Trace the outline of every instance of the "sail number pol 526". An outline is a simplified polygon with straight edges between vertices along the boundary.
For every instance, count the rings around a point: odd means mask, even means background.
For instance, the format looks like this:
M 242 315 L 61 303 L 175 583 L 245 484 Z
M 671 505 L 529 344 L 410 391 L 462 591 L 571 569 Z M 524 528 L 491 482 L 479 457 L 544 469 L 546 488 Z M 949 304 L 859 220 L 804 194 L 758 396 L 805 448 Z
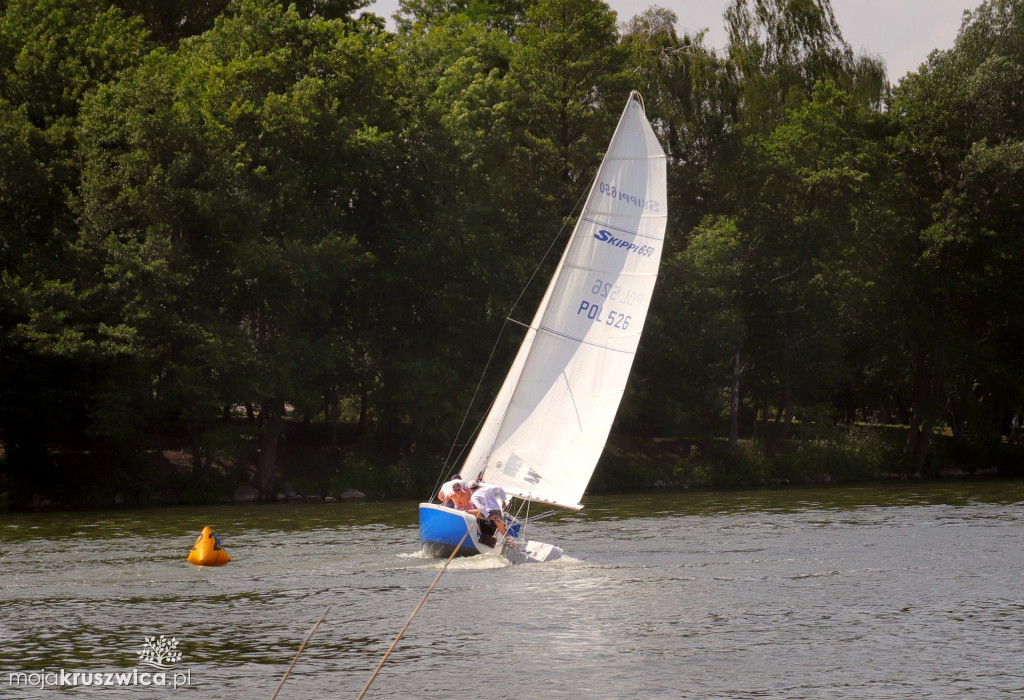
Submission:
M 628 290 L 624 293 L 619 285 L 596 278 L 591 289 L 591 294 L 605 298 L 610 301 L 624 303 L 630 306 L 643 301 L 645 297 L 645 293 L 634 290 Z
M 583 315 L 597 323 L 603 323 L 606 325 L 623 330 L 628 330 L 631 316 L 617 312 L 613 310 L 603 310 L 601 305 L 586 301 L 582 301 L 577 311 L 577 315 Z
M 613 309 L 606 308 L 602 303 L 586 300 L 582 300 L 577 311 L 577 315 L 582 315 L 597 323 L 601 323 L 622 330 L 628 330 L 632 315 L 621 313 Z M 645 298 L 645 293 L 634 290 L 624 290 L 618 285 L 602 279 L 594 279 L 590 291 L 592 295 L 616 304 L 630 306 L 642 302 Z

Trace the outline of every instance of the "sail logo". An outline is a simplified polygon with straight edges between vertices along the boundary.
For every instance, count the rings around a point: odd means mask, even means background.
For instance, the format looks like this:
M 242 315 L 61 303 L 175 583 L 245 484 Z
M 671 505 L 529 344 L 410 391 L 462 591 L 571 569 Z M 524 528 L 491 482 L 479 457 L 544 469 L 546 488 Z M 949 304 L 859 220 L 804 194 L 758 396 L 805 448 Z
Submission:
M 651 257 L 657 249 L 653 246 L 641 245 L 616 237 L 608 231 L 602 229 L 594 234 L 594 238 L 611 246 L 623 249 L 628 253 L 632 253 L 644 257 Z
M 616 185 L 601 180 L 598 184 L 598 192 L 614 200 L 627 203 L 638 208 L 646 210 L 652 213 L 658 213 L 660 208 L 659 202 L 655 200 L 646 199 L 620 190 Z

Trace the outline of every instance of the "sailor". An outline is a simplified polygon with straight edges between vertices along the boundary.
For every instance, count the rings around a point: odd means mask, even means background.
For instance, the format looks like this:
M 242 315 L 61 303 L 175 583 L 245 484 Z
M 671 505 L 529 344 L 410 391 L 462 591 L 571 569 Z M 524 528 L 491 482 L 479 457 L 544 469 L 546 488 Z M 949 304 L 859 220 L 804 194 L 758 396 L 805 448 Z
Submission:
M 470 496 L 465 482 L 456 475 L 450 480 L 442 485 L 438 493 L 438 499 L 444 506 L 460 510 L 467 510 L 470 504 Z
M 508 499 L 506 494 L 500 486 L 482 483 L 474 479 L 468 485 L 470 493 L 470 506 L 468 512 L 477 516 L 481 532 L 481 542 L 493 547 L 495 542 L 494 534 L 496 530 L 505 536 L 506 528 L 502 515 L 503 510 L 507 503 Z

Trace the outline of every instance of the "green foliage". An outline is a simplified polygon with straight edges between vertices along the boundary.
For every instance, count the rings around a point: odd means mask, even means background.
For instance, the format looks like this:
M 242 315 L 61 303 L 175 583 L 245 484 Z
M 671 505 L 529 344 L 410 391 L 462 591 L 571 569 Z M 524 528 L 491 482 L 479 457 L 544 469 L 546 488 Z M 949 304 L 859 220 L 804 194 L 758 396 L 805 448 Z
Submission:
M 328 490 L 330 494 L 336 496 L 351 488 L 361 491 L 371 498 L 402 497 L 416 497 L 430 489 L 431 485 L 422 480 L 417 481 L 415 473 L 430 473 L 408 456 L 394 457 L 372 456 L 356 452 L 341 456 L 341 465 L 328 482 Z
M 550 197 L 556 215 L 569 215 L 580 195 L 580 191 L 602 155 L 622 101 L 628 93 L 628 82 L 623 70 L 624 53 L 617 44 L 615 16 L 601 0 L 539 0 L 528 8 L 524 22 L 518 29 L 509 67 L 510 80 L 514 83 L 515 128 L 522 131 L 522 140 L 512 157 L 546 179 L 535 183 L 542 203 Z
M 83 245 L 102 272 L 104 297 L 123 310 L 115 333 L 107 332 L 107 348 L 142 364 L 152 400 L 169 399 L 208 423 L 220 405 L 242 398 L 270 403 L 285 395 L 301 400 L 337 365 L 320 351 L 322 343 L 353 335 L 348 290 L 358 269 L 370 261 L 358 243 L 352 210 L 360 207 L 360 178 L 372 178 L 372 155 L 387 139 L 358 109 L 340 109 L 340 103 L 373 104 L 354 97 L 374 90 L 366 62 L 374 60 L 372 41 L 320 20 L 305 20 L 270 3 L 245 2 L 211 31 L 172 54 L 157 51 L 139 70 L 100 92 L 86 104 L 83 140 L 87 145 L 83 195 Z
M 543 285 L 520 291 L 588 186 L 626 93 L 637 87 L 669 157 L 670 220 L 661 281 L 619 421 L 631 444 L 613 446 L 594 479 L 594 488 L 644 488 L 655 482 L 715 486 L 950 472 L 955 465 L 1013 473 L 1021 463 L 1011 436 L 1024 411 L 1022 286 L 1024 171 L 1024 1 L 987 0 L 967 16 L 953 49 L 938 52 L 890 92 L 879 60 L 852 55 L 827 0 L 733 0 L 725 15 L 729 44 L 721 51 L 704 45 L 705 33 L 677 34 L 678 16 L 662 7 L 620 19 L 601 0 L 404 0 L 394 34 L 377 17 L 356 18 L 364 0 L 111 2 L 97 0 L 7 1 L 0 15 L 0 489 L 18 504 L 47 489 L 65 499 L 114 497 L 104 484 L 132 482 L 127 498 L 146 503 L 162 490 L 193 498 L 217 498 L 254 474 L 262 487 L 302 472 L 278 437 L 294 428 L 279 416 L 285 402 L 336 427 L 345 408 L 344 450 L 316 455 L 326 471 L 306 478 L 380 495 L 429 490 L 486 364 L 491 368 L 465 423 L 474 425 L 518 344 L 505 319 L 526 320 Z M 885 435 L 857 423 L 868 417 L 909 426 Z M 224 415 L 235 404 L 260 408 L 252 420 Z
M 142 22 L 135 18 L 128 18 L 118 9 L 101 0 L 11 0 L 0 15 L 0 97 L 21 106 L 28 118 L 38 127 L 47 127 L 62 119 L 73 118 L 78 112 L 81 102 L 89 90 L 113 77 L 122 70 L 136 64 L 149 49 Z
M 746 450 L 730 451 L 717 446 L 703 454 L 693 464 L 691 472 L 694 482 L 698 485 L 725 488 L 760 485 L 764 483 L 765 469 L 763 454 Z
M 966 19 L 953 50 L 933 53 L 921 71 L 910 76 L 894 90 L 893 111 L 898 130 L 893 142 L 911 200 L 906 203 L 907 224 L 901 249 L 910 259 L 904 292 L 909 305 L 907 330 L 915 335 L 902 341 L 911 351 L 915 368 L 913 393 L 919 419 L 911 427 L 920 438 L 908 444 L 908 457 L 924 468 L 930 430 L 943 416 L 942 400 L 951 410 L 947 419 L 957 437 L 964 435 L 968 420 L 990 426 L 998 434 L 1006 431 L 1012 415 L 1019 414 L 1024 401 L 1019 372 L 1000 360 L 1018 351 L 1021 340 L 1018 283 L 1024 249 L 1020 248 L 1021 141 L 1024 136 L 1024 117 L 1020 109 L 1020 77 L 1024 64 L 1024 4 L 1006 0 L 984 3 Z
M 784 450 L 768 462 L 765 477 L 770 483 L 848 482 L 878 478 L 890 472 L 898 462 L 898 453 L 891 445 L 887 444 L 876 427 L 856 426 L 836 433 L 831 439 L 820 440 L 806 439 L 792 449 Z

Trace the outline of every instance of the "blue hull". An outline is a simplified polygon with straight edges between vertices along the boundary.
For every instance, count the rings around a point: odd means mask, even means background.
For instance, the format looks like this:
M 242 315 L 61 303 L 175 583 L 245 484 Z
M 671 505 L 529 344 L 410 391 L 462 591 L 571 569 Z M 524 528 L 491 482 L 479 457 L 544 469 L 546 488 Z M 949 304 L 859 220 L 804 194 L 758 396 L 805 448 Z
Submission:
M 419 506 L 420 528 L 420 538 L 423 551 L 429 556 L 447 559 L 458 546 L 457 556 L 470 556 L 482 553 L 484 550 L 478 548 L 477 538 L 478 534 L 475 518 L 458 511 L 434 504 L 424 504 Z M 468 530 L 469 535 L 462 541 Z M 458 547 L 461 540 L 462 546 Z
M 425 555 L 447 559 L 458 546 L 457 556 L 470 556 L 487 553 L 499 553 L 503 549 L 499 544 L 496 548 L 482 544 L 479 540 L 480 534 L 476 518 L 464 512 L 429 503 L 421 503 L 419 507 L 421 545 Z M 508 537 L 513 540 L 518 537 L 521 525 L 517 523 L 508 528 Z M 468 536 L 462 541 L 468 531 Z

